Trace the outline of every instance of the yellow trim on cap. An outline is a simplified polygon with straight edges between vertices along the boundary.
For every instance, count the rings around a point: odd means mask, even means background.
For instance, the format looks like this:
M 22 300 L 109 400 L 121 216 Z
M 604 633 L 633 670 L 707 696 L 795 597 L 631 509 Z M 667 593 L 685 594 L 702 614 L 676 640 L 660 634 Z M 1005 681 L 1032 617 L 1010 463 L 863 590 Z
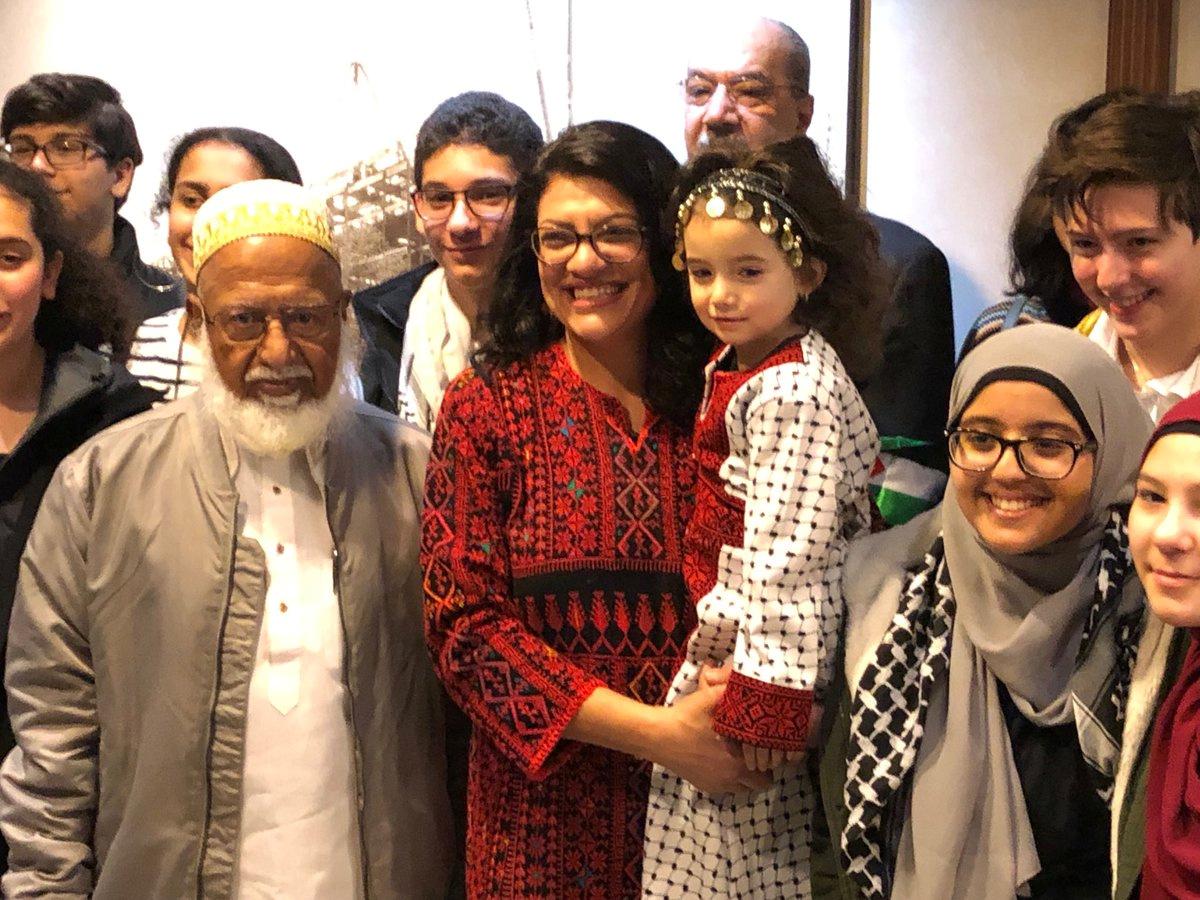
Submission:
M 324 211 L 277 200 L 264 200 L 234 206 L 198 223 L 193 232 L 193 259 L 196 272 L 221 248 L 238 240 L 254 236 L 290 236 L 310 242 L 325 251 L 336 260 L 337 254 L 331 235 L 328 219 Z

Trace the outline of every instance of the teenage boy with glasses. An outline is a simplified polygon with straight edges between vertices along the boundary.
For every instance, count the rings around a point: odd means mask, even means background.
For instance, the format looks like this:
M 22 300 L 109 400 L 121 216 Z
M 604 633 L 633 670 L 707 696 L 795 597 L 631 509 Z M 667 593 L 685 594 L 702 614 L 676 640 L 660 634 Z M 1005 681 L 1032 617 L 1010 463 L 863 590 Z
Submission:
M 16 164 L 42 176 L 60 201 L 73 239 L 99 258 L 110 258 L 128 281 L 134 317 L 138 322 L 182 305 L 185 297 L 182 282 L 141 261 L 134 228 L 117 214 L 131 188 L 134 171 L 143 159 L 134 124 L 116 89 L 101 79 L 77 74 L 41 73 L 9 91 L 0 110 L 0 132 L 3 154 Z
M 353 303 L 368 345 L 361 370 L 365 399 L 432 433 L 445 388 L 467 365 L 479 323 L 490 302 L 512 215 L 512 200 L 518 181 L 529 170 L 544 140 L 538 127 L 524 110 L 494 93 L 468 92 L 442 102 L 419 128 L 414 156 L 414 205 L 419 230 L 427 238 L 434 260 L 357 294 Z

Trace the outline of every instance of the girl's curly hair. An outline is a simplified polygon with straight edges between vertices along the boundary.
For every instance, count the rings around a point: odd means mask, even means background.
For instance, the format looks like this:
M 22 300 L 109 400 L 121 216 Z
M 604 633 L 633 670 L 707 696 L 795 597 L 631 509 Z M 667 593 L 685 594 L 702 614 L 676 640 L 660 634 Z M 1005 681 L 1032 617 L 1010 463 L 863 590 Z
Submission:
M 879 253 L 879 236 L 861 208 L 846 199 L 831 178 L 815 144 L 808 137 L 799 137 L 755 151 L 731 152 L 720 150 L 699 155 L 683 168 L 671 203 L 673 213 L 694 188 L 719 169 L 742 168 L 767 176 L 783 187 L 783 196 L 803 220 L 806 259 L 819 259 L 826 267 L 824 279 L 806 300 L 798 300 L 792 317 L 800 324 L 817 330 L 834 348 L 851 378 L 860 384 L 874 372 L 880 361 L 891 301 L 889 276 Z
M 136 323 L 127 289 L 119 274 L 110 262 L 98 259 L 80 247 L 66 232 L 59 203 L 40 177 L 7 161 L 0 160 L 0 192 L 28 208 L 33 234 L 41 246 L 44 259 L 49 261 L 61 252 L 63 263 L 53 300 L 41 302 L 34 324 L 34 338 L 48 354 L 55 355 L 78 344 L 96 351 L 106 345 L 118 362 L 127 357 Z
M 672 266 L 673 236 L 668 226 L 667 205 L 678 164 L 663 144 L 649 134 L 621 122 L 597 121 L 570 127 L 541 151 L 529 176 L 518 186 L 512 223 L 498 275 L 496 294 L 484 318 L 485 336 L 473 360 L 485 378 L 497 370 L 528 357 L 563 337 L 564 325 L 551 314 L 542 296 L 537 260 L 531 247 L 531 236 L 536 229 L 538 204 L 552 176 L 589 177 L 609 183 L 633 203 L 646 235 L 645 250 L 658 294 L 646 320 L 647 352 L 644 399 L 650 408 L 685 427 L 691 426 L 703 389 L 703 368 L 714 342 L 690 306 L 683 278 Z

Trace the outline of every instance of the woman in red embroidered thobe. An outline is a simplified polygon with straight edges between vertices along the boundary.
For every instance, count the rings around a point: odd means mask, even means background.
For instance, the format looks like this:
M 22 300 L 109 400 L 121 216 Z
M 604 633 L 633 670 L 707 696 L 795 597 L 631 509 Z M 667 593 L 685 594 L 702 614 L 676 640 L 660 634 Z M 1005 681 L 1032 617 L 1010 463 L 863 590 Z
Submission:
M 698 625 L 666 702 L 683 703 L 704 684 L 704 666 L 730 665 L 728 688 L 714 711 L 714 730 L 741 745 L 748 763 L 773 775 L 769 789 L 753 794 L 711 794 L 658 766 L 652 775 L 643 884 L 647 897 L 803 898 L 811 895 L 808 861 L 814 791 L 799 757 L 810 743 L 824 687 L 831 676 L 842 604 L 839 585 L 846 542 L 869 525 L 868 475 L 879 453 L 875 427 L 839 354 L 861 373 L 879 342 L 880 281 L 873 277 L 873 234 L 862 213 L 843 201 L 811 141 L 805 138 L 770 147 L 739 162 L 721 153 L 693 160 L 680 178 L 677 233 L 699 319 L 726 344 L 710 364 L 695 436 L 698 476 L 696 509 L 685 536 L 685 573 L 689 593 L 697 604 Z
M 443 401 L 427 476 L 423 550 L 428 638 L 436 666 L 450 694 L 474 722 L 469 771 L 467 861 L 468 893 L 474 897 L 630 898 L 639 894 L 643 833 L 651 761 L 718 789 L 762 781 L 711 729 L 711 712 L 724 687 L 703 692 L 692 702 L 669 710 L 660 706 L 696 619 L 683 584 L 682 530 L 691 506 L 690 424 L 701 389 L 701 371 L 710 343 L 688 306 L 681 281 L 669 266 L 670 239 L 658 226 L 676 166 L 668 151 L 649 135 L 617 122 L 574 127 L 546 148 L 518 197 L 509 249 L 477 368 L 454 382 Z

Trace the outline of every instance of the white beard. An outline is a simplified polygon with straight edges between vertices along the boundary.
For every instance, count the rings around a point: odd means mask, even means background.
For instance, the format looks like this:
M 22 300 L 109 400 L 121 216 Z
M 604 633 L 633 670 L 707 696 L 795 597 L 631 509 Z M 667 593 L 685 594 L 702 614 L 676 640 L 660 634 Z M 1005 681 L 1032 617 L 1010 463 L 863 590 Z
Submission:
M 202 355 L 202 379 L 197 391 L 201 401 L 235 443 L 252 453 L 275 458 L 285 457 L 298 450 L 318 444 L 328 436 L 332 427 L 345 418 L 355 403 L 350 386 L 356 375 L 362 351 L 362 343 L 353 313 L 349 313 L 342 324 L 335 378 L 328 392 L 321 398 L 301 401 L 282 397 L 278 403 L 238 397 L 225 384 L 216 368 L 207 331 L 196 340 Z

